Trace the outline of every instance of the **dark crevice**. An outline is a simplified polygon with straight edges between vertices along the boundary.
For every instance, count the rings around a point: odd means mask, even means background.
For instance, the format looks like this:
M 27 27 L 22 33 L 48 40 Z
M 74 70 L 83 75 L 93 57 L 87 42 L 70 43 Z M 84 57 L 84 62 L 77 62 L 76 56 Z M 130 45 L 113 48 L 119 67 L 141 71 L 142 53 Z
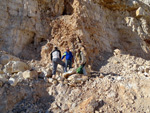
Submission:
M 71 4 L 73 3 L 73 0 L 65 0 L 64 7 L 65 5 L 64 10 L 62 15 L 72 15 L 73 13 L 73 8 Z
M 150 39 L 145 39 L 144 41 L 148 44 L 150 45 Z

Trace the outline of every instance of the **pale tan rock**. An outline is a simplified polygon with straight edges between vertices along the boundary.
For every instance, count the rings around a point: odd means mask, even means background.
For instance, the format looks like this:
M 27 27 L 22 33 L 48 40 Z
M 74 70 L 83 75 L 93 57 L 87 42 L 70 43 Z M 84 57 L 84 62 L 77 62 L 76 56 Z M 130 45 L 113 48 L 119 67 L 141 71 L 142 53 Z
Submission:
M 25 71 L 29 69 L 30 69 L 29 65 L 23 62 L 19 61 L 11 61 L 7 63 L 4 67 L 4 72 L 7 73 L 11 73 L 9 74 L 13 73 L 16 73 L 20 71 Z
M 16 72 L 23 71 L 30 69 L 29 65 L 25 63 L 20 61 L 15 61 L 17 62 L 13 62 L 12 67 L 12 72 Z
M 121 54 L 121 50 L 117 49 L 115 49 L 113 54 L 116 56 L 122 55 Z
M 49 77 L 51 77 L 52 74 L 52 70 L 48 68 L 46 69 L 42 69 L 42 71 L 44 74 L 44 76 Z
M 69 71 L 65 73 L 64 72 L 62 76 L 65 78 L 69 78 L 67 77 L 69 76 L 76 73 L 76 68 L 73 68 L 69 70 Z
M 84 75 L 82 75 L 82 81 L 84 81 L 88 80 L 88 76 Z
M 143 8 L 141 7 L 139 7 L 136 11 L 136 16 L 140 17 L 145 15 L 145 12 Z
M 8 82 L 9 82 L 11 86 L 16 86 L 20 81 L 21 83 L 24 78 L 23 77 L 23 73 L 21 72 L 17 72 L 19 73 L 15 74 L 9 78 Z
M 7 64 L 9 61 L 20 61 L 20 59 L 14 56 L 7 54 L 3 54 L 0 58 L 0 63 L 3 65 Z
M 36 71 L 32 71 L 26 70 L 28 71 L 23 72 L 23 78 L 26 79 L 30 79 L 37 78 L 38 77 L 38 73 Z
M 81 78 L 81 75 L 79 74 L 74 74 L 68 77 L 69 82 L 70 81 L 72 81 L 78 78 Z

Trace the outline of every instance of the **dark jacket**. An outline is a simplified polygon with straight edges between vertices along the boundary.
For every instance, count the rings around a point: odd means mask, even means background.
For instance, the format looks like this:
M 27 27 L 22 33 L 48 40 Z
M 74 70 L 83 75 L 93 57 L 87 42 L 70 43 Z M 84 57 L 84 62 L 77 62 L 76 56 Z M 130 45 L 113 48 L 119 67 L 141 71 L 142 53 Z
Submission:
M 53 58 L 61 58 L 61 54 L 60 50 L 55 50 L 51 52 L 51 60 L 53 60 Z

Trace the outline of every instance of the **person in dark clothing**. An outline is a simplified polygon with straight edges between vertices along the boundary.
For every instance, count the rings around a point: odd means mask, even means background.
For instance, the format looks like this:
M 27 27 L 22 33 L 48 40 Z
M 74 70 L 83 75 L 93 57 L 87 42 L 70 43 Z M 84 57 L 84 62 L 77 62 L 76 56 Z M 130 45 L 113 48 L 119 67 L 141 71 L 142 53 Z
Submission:
M 65 64 L 66 68 L 65 69 L 67 72 L 67 68 L 69 65 L 69 69 L 72 68 L 73 58 L 72 52 L 69 50 L 69 46 L 68 48 L 67 46 L 66 51 L 63 55 L 61 59 L 64 59 L 62 58 L 66 57 Z
M 66 70 L 65 66 L 66 68 L 65 64 L 61 59 L 61 54 L 60 50 L 58 50 L 57 46 L 56 48 L 55 46 L 54 51 L 51 52 L 51 59 L 53 68 L 52 71 L 52 75 L 55 75 L 56 74 L 57 66 L 59 63 L 62 67 L 63 65 L 64 72 L 66 72 Z

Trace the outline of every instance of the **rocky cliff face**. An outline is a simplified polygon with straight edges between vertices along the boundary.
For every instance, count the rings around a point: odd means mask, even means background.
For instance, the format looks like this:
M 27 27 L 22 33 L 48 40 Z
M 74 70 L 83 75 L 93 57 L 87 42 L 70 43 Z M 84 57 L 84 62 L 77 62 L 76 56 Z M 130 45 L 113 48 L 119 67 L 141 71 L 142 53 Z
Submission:
M 97 113 L 102 112 L 150 112 L 149 99 L 149 81 L 150 69 L 149 65 L 150 53 L 150 0 L 31 0 L 0 0 L 0 51 L 0 104 L 0 111 L 5 112 L 62 112 L 78 112 L 82 113 L 93 112 Z M 58 46 L 61 51 L 65 52 L 65 47 L 69 46 L 74 55 L 79 48 L 84 48 L 84 52 L 87 60 L 87 64 L 90 72 L 89 77 L 82 75 L 71 74 L 70 77 L 61 76 L 61 68 L 58 69 L 57 80 L 53 79 L 46 80 L 40 79 L 44 76 L 49 76 L 51 72 L 50 60 L 49 56 L 54 46 Z
M 93 0 L 83 0 L 85 1 L 77 0 L 65 0 L 67 1 L 60 0 L 50 1 L 46 0 L 42 1 L 38 0 L 33 0 L 32 2 L 27 0 L 15 0 L 11 1 L 2 1 L 1 6 L 2 10 L 0 11 L 1 15 L 1 50 L 4 50 L 18 56 L 23 57 L 27 59 L 35 58 L 40 56 L 41 46 L 45 45 L 47 39 L 54 45 L 60 46 L 62 51 L 64 51 L 63 47 L 70 46 L 74 52 L 78 48 L 81 46 L 85 47 L 88 59 L 90 64 L 93 64 L 93 59 L 94 59 L 100 56 L 102 52 L 111 52 L 117 48 L 121 49 L 125 53 L 134 55 L 149 59 L 149 20 L 148 22 L 150 13 L 149 10 L 149 1 L 138 1 L 134 0 L 120 1 L 111 0 L 107 1 Z M 35 52 L 36 55 L 31 53 Z

